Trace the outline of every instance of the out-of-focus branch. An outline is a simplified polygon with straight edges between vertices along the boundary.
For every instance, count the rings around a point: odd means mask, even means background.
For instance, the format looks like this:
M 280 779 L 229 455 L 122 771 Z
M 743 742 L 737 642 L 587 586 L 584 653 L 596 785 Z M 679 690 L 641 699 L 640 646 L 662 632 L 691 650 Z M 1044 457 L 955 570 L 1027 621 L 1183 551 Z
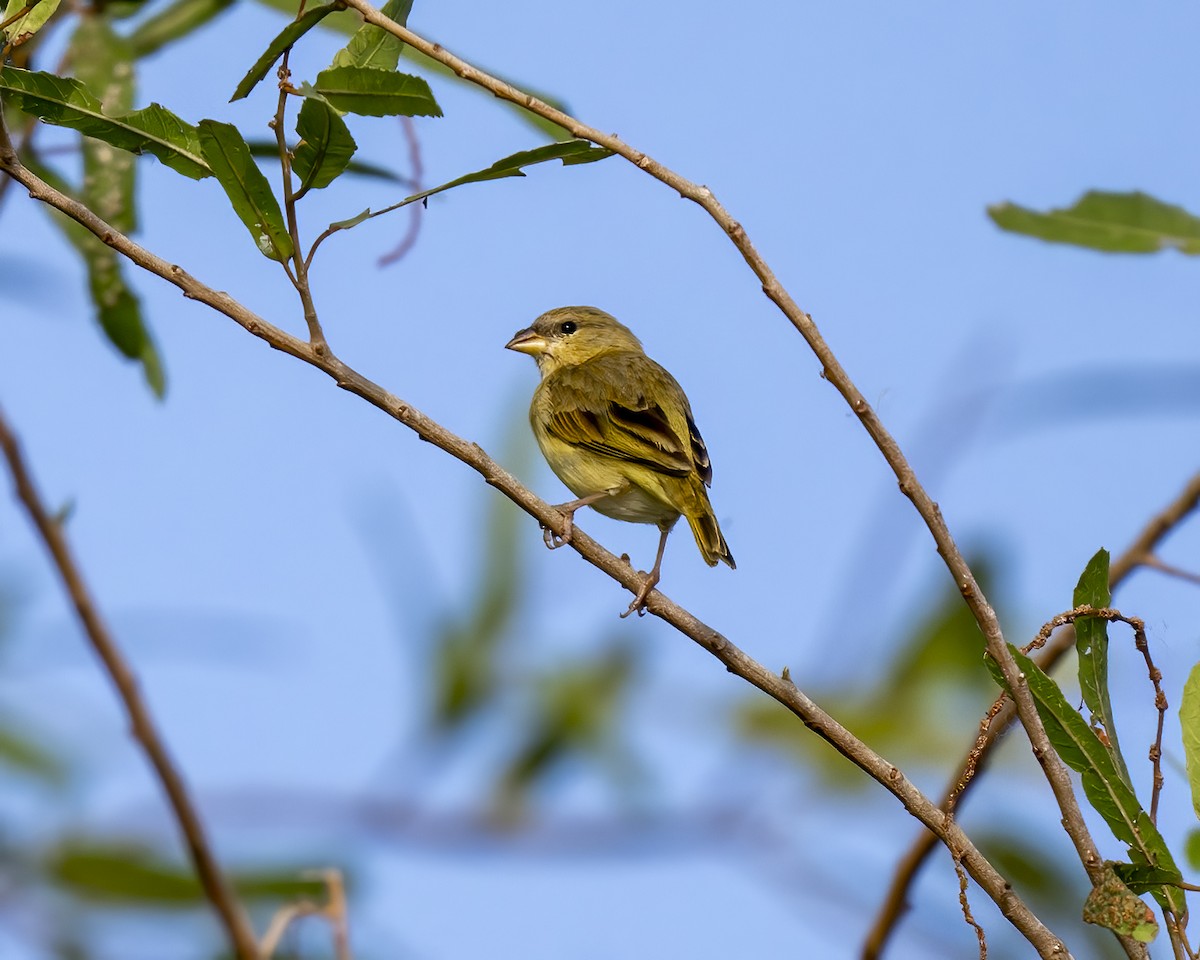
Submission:
M 281 940 L 293 922 L 305 916 L 321 916 L 327 920 L 331 928 L 336 960 L 352 960 L 349 945 L 347 908 L 343 876 L 339 870 L 333 868 L 307 874 L 323 880 L 327 891 L 327 901 L 325 905 L 319 905 L 306 900 L 283 907 L 274 915 L 262 940 L 261 953 L 263 960 L 272 960 Z
M 0 168 L 22 184 L 32 197 L 62 211 L 137 265 L 177 286 L 185 296 L 210 306 L 274 348 L 306 362 L 332 377 L 339 387 L 359 396 L 413 430 L 418 436 L 466 464 L 544 526 L 562 535 L 566 516 L 536 496 L 499 465 L 477 444 L 464 440 L 348 366 L 327 349 L 321 349 L 270 324 L 226 294 L 205 285 L 179 267 L 150 252 L 95 215 L 90 209 L 57 191 L 22 165 L 0 126 Z M 646 608 L 703 647 L 730 671 L 774 698 L 838 751 L 892 793 L 914 817 L 939 836 L 971 876 L 1043 958 L 1065 960 L 1071 955 L 1063 942 L 1039 920 L 952 819 L 945 816 L 896 767 L 867 746 L 813 702 L 789 679 L 766 669 L 722 635 L 656 590 L 650 594 Z M 645 577 L 576 527 L 570 544 L 581 556 L 636 595 Z
M 164 790 L 206 896 L 216 911 L 238 960 L 256 960 L 258 952 L 252 928 L 218 866 L 197 811 L 181 775 L 172 760 L 139 689 L 138 682 L 96 606 L 68 544 L 60 524 L 44 506 L 15 435 L 0 410 L 0 447 L 14 482 L 16 493 L 50 554 L 92 647 L 117 691 L 135 740 L 140 744 Z
M 1110 563 L 1109 587 L 1114 591 L 1139 565 L 1156 566 L 1149 561 L 1160 542 L 1200 505 L 1200 473 L 1196 473 L 1171 502 L 1148 522 L 1129 547 Z M 863 960 L 872 960 L 880 956 L 892 932 L 906 908 L 907 892 L 920 868 L 937 844 L 937 838 L 923 830 L 899 863 L 888 891 L 863 950 Z M 1016 718 L 1011 701 L 1006 701 L 989 725 L 983 742 L 973 746 L 959 764 L 948 786 L 942 802 L 942 810 L 959 802 L 977 780 L 973 779 L 962 785 L 963 777 L 969 767 L 981 767 L 1002 735 Z M 1068 626 L 1053 635 L 1041 652 L 1037 662 L 1048 672 L 1075 644 L 1074 626 Z

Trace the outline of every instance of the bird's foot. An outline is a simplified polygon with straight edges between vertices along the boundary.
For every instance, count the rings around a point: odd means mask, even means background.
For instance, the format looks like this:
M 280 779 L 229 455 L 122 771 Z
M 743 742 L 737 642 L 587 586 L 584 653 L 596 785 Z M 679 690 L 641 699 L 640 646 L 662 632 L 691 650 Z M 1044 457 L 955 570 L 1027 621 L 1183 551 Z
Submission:
M 652 571 L 646 578 L 630 605 L 619 617 L 623 619 L 634 613 L 640 617 L 645 615 L 648 597 L 659 581 L 660 577 L 657 571 Z
M 553 550 L 569 544 L 573 535 L 573 509 L 566 509 L 567 505 L 559 505 L 554 508 L 564 513 L 565 520 L 563 534 L 556 534 L 550 527 L 543 527 L 543 538 L 547 548 Z

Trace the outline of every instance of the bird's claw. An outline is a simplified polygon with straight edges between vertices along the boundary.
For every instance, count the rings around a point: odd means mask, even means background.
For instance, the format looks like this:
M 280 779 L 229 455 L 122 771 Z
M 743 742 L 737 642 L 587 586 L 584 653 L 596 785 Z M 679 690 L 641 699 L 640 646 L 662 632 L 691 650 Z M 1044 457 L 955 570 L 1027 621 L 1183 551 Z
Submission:
M 562 535 L 555 533 L 550 527 L 543 527 L 543 539 L 548 549 L 552 550 L 557 549 L 570 543 L 573 535 L 573 512 L 564 512 L 564 527 Z
M 659 581 L 659 576 L 652 574 L 647 574 L 646 579 L 633 600 L 625 611 L 618 616 L 623 619 L 634 613 L 641 617 L 646 616 L 648 597 Z

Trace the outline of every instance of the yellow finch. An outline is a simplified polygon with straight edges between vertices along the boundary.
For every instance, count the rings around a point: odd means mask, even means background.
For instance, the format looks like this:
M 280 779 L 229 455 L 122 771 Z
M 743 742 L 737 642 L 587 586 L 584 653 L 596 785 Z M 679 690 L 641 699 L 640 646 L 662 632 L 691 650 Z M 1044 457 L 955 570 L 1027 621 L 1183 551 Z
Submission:
M 569 306 L 547 311 L 509 341 L 506 348 L 534 356 L 542 376 L 530 408 L 530 422 L 540 449 L 557 477 L 579 498 L 558 507 L 566 516 L 565 532 L 561 539 L 546 531 L 546 542 L 552 549 L 570 541 L 575 511 L 586 505 L 614 519 L 657 525 L 661 532 L 655 564 L 623 617 L 635 611 L 642 615 L 649 593 L 658 582 L 667 536 L 681 515 L 686 517 L 703 558 L 712 567 L 720 560 L 735 568 L 734 560 L 718 525 L 705 489 L 711 482 L 711 467 L 705 444 L 695 424 L 686 394 L 669 372 L 647 356 L 635 335 L 608 313 L 590 306 Z

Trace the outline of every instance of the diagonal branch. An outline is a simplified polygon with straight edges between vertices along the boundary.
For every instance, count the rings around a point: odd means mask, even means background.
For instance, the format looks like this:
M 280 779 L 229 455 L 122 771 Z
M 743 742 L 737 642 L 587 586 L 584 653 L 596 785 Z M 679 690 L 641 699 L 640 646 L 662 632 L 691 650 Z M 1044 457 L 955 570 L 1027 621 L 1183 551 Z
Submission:
M 1002 672 L 1035 757 L 1042 768 L 1062 814 L 1062 822 L 1093 885 L 1103 881 L 1102 862 L 1075 795 L 1068 770 L 1050 744 L 1024 677 L 1010 654 L 997 617 L 952 536 L 938 506 L 919 481 L 898 444 L 841 365 L 810 316 L 799 307 L 754 246 L 742 225 L 729 214 L 710 189 L 687 179 L 617 137 L 587 125 L 535 97 L 487 73 L 393 21 L 365 0 L 346 0 L 363 18 L 452 70 L 457 76 L 560 126 L 575 136 L 605 147 L 700 206 L 727 235 L 760 282 L 763 290 L 805 339 L 822 366 L 822 376 L 838 390 L 871 437 L 896 476 L 901 492 L 910 500 L 928 528 L 947 567 L 985 637 L 986 651 Z M 1145 954 L 1144 949 L 1129 948 L 1131 956 Z
M 104 621 L 86 585 L 58 520 L 47 511 L 24 459 L 17 438 L 0 411 L 0 447 L 14 482 L 16 493 L 47 548 L 91 644 L 114 685 L 125 710 L 132 734 L 146 755 L 165 792 L 206 895 L 218 915 L 238 960 L 255 960 L 259 956 L 253 930 L 217 864 L 198 813 L 180 773 L 173 762 L 139 689 L 137 680 Z
M 1170 504 L 1149 521 L 1130 546 L 1110 564 L 1109 587 L 1114 591 L 1133 572 L 1153 557 L 1156 546 L 1200 505 L 1200 473 L 1196 473 Z M 873 960 L 880 955 L 906 908 L 907 893 L 917 873 L 937 843 L 937 838 L 922 830 L 898 864 L 891 884 L 867 939 L 862 955 L 865 960 Z M 959 803 L 978 778 L 962 782 L 969 766 L 982 766 L 1001 737 L 1016 718 L 1011 701 L 1006 701 L 991 721 L 983 741 L 973 747 L 958 765 L 948 785 L 941 805 L 943 810 Z M 1053 635 L 1038 659 L 1039 666 L 1048 672 L 1075 644 L 1074 627 L 1070 626 Z
M 0 122 L 0 169 L 27 188 L 30 196 L 63 212 L 139 266 L 177 286 L 185 297 L 204 303 L 229 318 L 272 347 L 307 363 L 330 376 L 338 386 L 360 397 L 414 431 L 419 436 L 477 471 L 484 479 L 547 528 L 562 534 L 566 517 L 528 490 L 491 458 L 478 444 L 467 442 L 348 366 L 329 351 L 320 349 L 272 325 L 229 296 L 202 283 L 183 270 L 137 244 L 76 201 L 51 187 L 21 164 Z M 1071 956 L 1064 943 L 1043 925 L 1002 876 L 978 850 L 953 819 L 946 816 L 906 778 L 898 768 L 873 751 L 813 702 L 787 677 L 774 674 L 712 628 L 656 590 L 650 594 L 646 608 L 700 645 L 734 673 L 778 701 L 836 750 L 891 792 L 913 816 L 939 837 L 1001 911 L 1045 960 L 1066 960 Z M 570 545 L 590 563 L 636 594 L 645 577 L 576 527 Z

